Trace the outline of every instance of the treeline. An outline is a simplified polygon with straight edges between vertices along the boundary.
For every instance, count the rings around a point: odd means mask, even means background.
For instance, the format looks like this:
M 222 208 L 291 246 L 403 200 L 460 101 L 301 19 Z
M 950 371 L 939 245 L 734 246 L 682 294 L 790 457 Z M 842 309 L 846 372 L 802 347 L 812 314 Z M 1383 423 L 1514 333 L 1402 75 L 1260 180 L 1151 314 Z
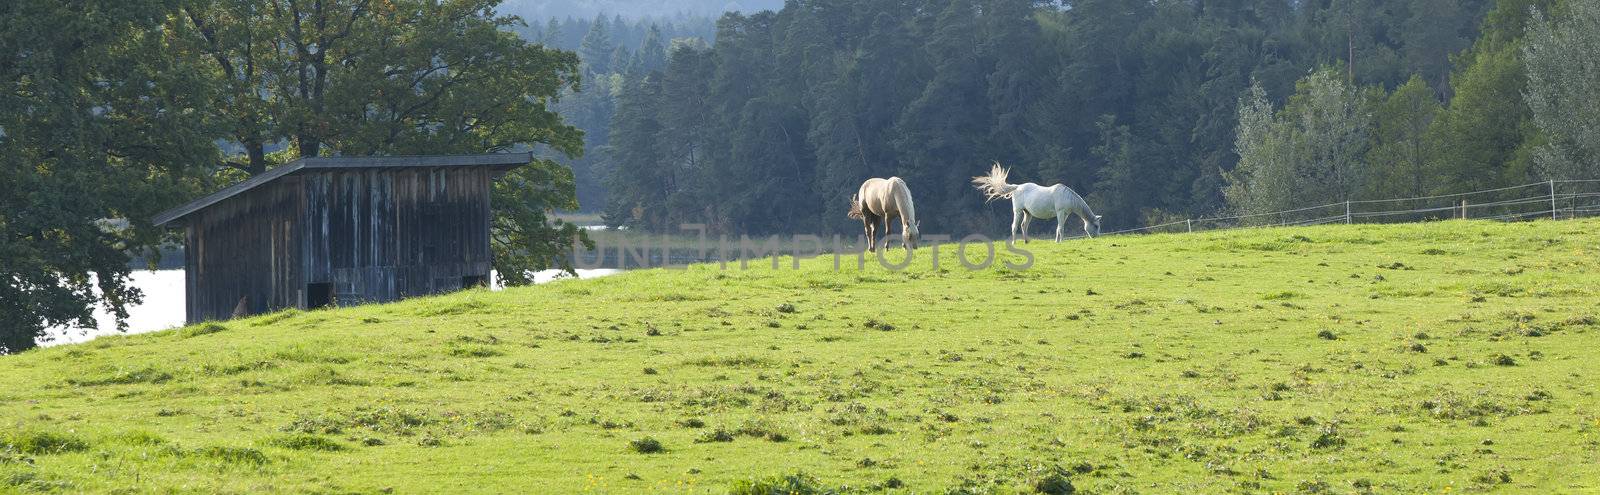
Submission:
M 709 40 L 715 35 L 715 17 L 683 15 L 668 17 L 630 17 L 600 14 L 593 18 L 572 18 L 524 19 L 525 25 L 514 28 L 524 39 L 550 47 L 575 52 L 584 46 L 585 39 L 604 43 L 599 45 L 591 44 L 592 52 L 579 55 L 590 62 L 624 67 L 649 37 L 652 30 L 657 31 L 657 35 L 668 41 L 680 38 L 698 38 Z
M 497 12 L 506 15 L 513 15 L 532 20 L 575 17 L 584 18 L 607 13 L 625 13 L 630 17 L 668 18 L 673 17 L 715 17 L 726 11 L 749 11 L 778 9 L 783 6 L 783 0 L 508 0 L 498 6 Z
M 1448 102 L 1441 102 L 1426 78 L 1415 76 L 1391 90 L 1380 84 L 1354 85 L 1334 67 L 1324 68 L 1300 80 L 1289 100 L 1278 109 L 1259 86 L 1254 86 L 1240 104 L 1237 146 L 1241 161 L 1228 177 L 1227 200 L 1245 213 L 1267 212 L 1352 199 L 1402 198 L 1513 186 L 1546 179 L 1600 179 L 1600 141 L 1595 140 L 1600 111 L 1592 96 L 1600 87 L 1600 6 L 1590 0 L 1563 5 L 1553 1 L 1500 1 L 1483 21 L 1483 32 L 1471 48 L 1455 56 Z M 1546 22 L 1544 12 L 1562 21 Z
M 606 168 L 607 223 L 670 231 L 680 223 L 706 223 L 725 232 L 848 231 L 857 228 L 844 219 L 847 199 L 867 176 L 905 177 L 916 195 L 925 230 L 953 232 L 1000 230 L 1010 214 L 985 205 L 966 180 L 996 160 L 1012 168 L 1015 180 L 1067 184 L 1085 195 L 1111 228 L 1135 226 L 1173 216 L 1259 208 L 1326 195 L 1354 197 L 1462 190 L 1523 181 L 1542 172 L 1528 164 L 1545 139 L 1524 99 L 1523 35 L 1533 12 L 1564 8 L 1548 0 L 1337 0 L 1306 2 L 1275 0 L 1169 1 L 1079 0 L 1061 3 L 1020 0 L 797 0 L 777 12 L 726 15 L 718 22 L 715 47 L 678 46 L 664 69 L 624 79 L 609 137 Z M 1259 170 L 1285 166 L 1291 158 L 1310 165 L 1292 174 L 1312 177 L 1275 190 L 1253 186 Z M 1360 178 L 1340 176 L 1342 188 L 1310 190 L 1329 168 L 1362 168 Z M 1261 139 L 1300 140 L 1294 146 L 1257 146 Z
M 580 211 L 597 212 L 606 201 L 602 167 L 608 162 L 609 136 L 617 98 L 624 80 L 664 68 L 668 52 L 676 44 L 705 48 L 715 34 L 715 21 L 710 17 L 677 16 L 669 18 L 629 18 L 601 14 L 592 19 L 551 18 L 542 23 L 535 20 L 514 28 L 523 39 L 549 47 L 577 53 L 582 62 L 578 89 L 564 93 L 551 106 L 569 124 L 583 132 L 585 154 L 571 158 L 553 149 L 541 149 L 536 151 L 570 166 L 574 174 Z

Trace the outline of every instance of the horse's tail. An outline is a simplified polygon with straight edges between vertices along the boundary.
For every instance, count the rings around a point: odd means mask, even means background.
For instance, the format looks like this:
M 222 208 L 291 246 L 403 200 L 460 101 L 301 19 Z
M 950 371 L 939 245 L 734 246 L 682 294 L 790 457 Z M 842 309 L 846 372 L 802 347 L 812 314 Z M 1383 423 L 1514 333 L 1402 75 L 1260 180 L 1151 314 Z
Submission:
M 847 215 L 847 217 L 854 219 L 864 219 L 864 215 L 861 201 L 858 195 L 853 195 L 850 199 L 850 206 Z
M 1004 168 L 996 161 L 987 175 L 973 177 L 972 182 L 976 188 L 985 194 L 987 201 L 1012 197 L 1019 186 L 1006 183 L 1009 170 Z

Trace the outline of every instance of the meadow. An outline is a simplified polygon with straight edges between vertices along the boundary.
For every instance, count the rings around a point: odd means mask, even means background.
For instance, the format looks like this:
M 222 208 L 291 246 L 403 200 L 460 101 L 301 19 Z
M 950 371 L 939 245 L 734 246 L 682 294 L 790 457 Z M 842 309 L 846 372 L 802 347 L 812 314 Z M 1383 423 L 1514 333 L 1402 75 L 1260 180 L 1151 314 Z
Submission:
M 506 493 L 1562 493 L 1600 492 L 1600 360 L 1600 220 L 1511 223 L 1460 221 L 1398 225 L 1341 225 L 1032 242 L 1032 268 L 965 270 L 945 245 L 936 270 L 925 246 L 903 272 L 824 257 L 775 270 L 765 263 L 650 270 L 494 292 L 478 290 L 384 305 L 275 314 L 29 351 L 0 360 L 0 492 L 197 493 Z

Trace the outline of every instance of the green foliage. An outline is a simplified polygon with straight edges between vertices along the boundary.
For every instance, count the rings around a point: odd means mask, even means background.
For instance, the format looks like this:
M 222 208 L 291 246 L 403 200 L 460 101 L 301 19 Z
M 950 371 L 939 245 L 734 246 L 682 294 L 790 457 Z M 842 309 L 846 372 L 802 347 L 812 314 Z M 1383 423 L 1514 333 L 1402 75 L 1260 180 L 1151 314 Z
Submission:
M 1472 63 L 1456 78 L 1455 96 L 1430 127 L 1426 139 L 1435 144 L 1429 167 L 1440 172 L 1441 178 L 1434 192 L 1445 193 L 1471 191 L 1524 183 L 1530 180 L 1531 152 L 1537 141 L 1537 130 L 1531 119 L 1531 114 L 1522 96 L 1526 83 L 1518 46 L 1508 45 L 1475 52 Z
M 1367 156 L 1370 178 L 1364 188 L 1366 198 L 1396 198 L 1426 196 L 1435 188 L 1436 175 L 1429 167 L 1429 158 L 1434 152 L 1426 138 L 1428 129 L 1442 108 L 1434 92 L 1420 75 L 1413 75 L 1406 83 L 1397 88 L 1375 107 L 1373 118 L 1375 125 L 1371 148 Z
M 603 14 L 596 17 L 595 22 L 591 23 L 590 28 L 584 36 L 582 44 L 577 51 L 585 66 L 585 71 L 589 74 L 606 74 L 612 72 L 611 62 L 614 51 L 608 30 L 609 24 Z
M 1524 32 L 1533 11 L 1547 10 L 1554 0 L 1497 0 L 1482 22 L 1481 35 L 1470 48 L 1451 60 L 1457 67 L 1452 79 L 1454 96 L 1430 127 L 1427 137 L 1434 150 L 1429 168 L 1439 171 L 1440 181 L 1434 192 L 1457 192 L 1520 184 L 1532 179 L 1532 153 L 1544 141 L 1532 119 L 1532 113 L 1523 95 L 1528 91 L 1526 70 L 1521 56 Z
M 602 54 L 586 55 L 583 50 L 584 39 L 601 24 L 615 50 L 604 54 L 606 61 L 626 51 L 628 63 L 623 67 L 610 67 L 612 73 L 595 73 L 591 65 L 581 79 L 579 90 L 565 92 L 551 106 L 565 122 L 583 131 L 585 153 L 578 157 L 569 157 L 547 149 L 534 149 L 535 154 L 567 164 L 574 172 L 579 211 L 600 212 L 606 204 L 607 189 L 603 182 L 606 174 L 610 127 L 616 111 L 616 101 L 623 86 L 664 68 L 674 47 L 686 44 L 704 47 L 715 34 L 715 17 L 676 16 L 672 19 L 654 18 L 552 18 L 542 25 L 530 21 L 529 26 L 512 27 L 526 39 L 553 48 L 576 52 L 583 61 Z M 516 4 L 502 4 L 502 11 L 515 11 Z
M 1240 128 L 1237 147 L 1241 158 L 1237 168 L 1228 176 L 1229 186 L 1226 193 L 1230 203 L 1245 213 L 1260 213 L 1287 210 L 1304 205 L 1333 203 L 1354 198 L 1367 184 L 1367 168 L 1364 159 L 1372 126 L 1368 98 L 1358 89 L 1345 84 L 1334 69 L 1324 68 L 1299 81 L 1296 92 L 1281 111 L 1274 113 L 1259 86 L 1253 86 L 1249 97 L 1240 106 Z
M 844 217 L 846 200 L 867 176 L 905 178 L 921 203 L 938 205 L 938 213 L 925 215 L 923 228 L 952 232 L 1003 229 L 1003 207 L 979 202 L 962 180 L 997 160 L 1014 167 L 1013 178 L 1046 184 L 1062 182 L 1084 194 L 1116 229 L 1148 220 L 1210 214 L 1226 207 L 1224 175 L 1234 169 L 1239 96 L 1256 80 L 1266 102 L 1280 108 L 1308 70 L 1337 60 L 1341 65 L 1324 79 L 1340 80 L 1355 100 L 1366 102 L 1382 88 L 1402 86 L 1413 74 L 1449 96 L 1450 56 L 1470 46 L 1484 9 L 1484 0 L 1356 0 L 1304 4 L 1223 2 L 1198 7 L 1180 2 L 1077 1 L 1062 5 L 1020 0 L 942 0 L 884 4 L 806 0 L 772 13 L 723 17 L 714 48 L 673 53 L 659 81 L 620 86 L 607 164 L 607 224 L 674 232 L 681 223 L 707 223 L 713 231 L 765 233 L 814 230 L 850 233 L 856 230 Z M 1380 145 L 1374 133 L 1317 130 L 1335 142 L 1300 139 L 1297 152 L 1318 165 L 1316 184 L 1333 186 L 1317 195 L 1340 198 L 1372 193 L 1361 189 L 1391 171 L 1368 173 L 1366 150 Z M 1338 122 L 1318 104 L 1292 114 L 1325 118 L 1311 127 Z
M 0 5 L 0 103 L 0 275 L 0 354 L 30 349 L 46 327 L 95 327 L 94 305 L 103 305 L 119 322 L 127 316 L 126 308 L 141 301 L 141 291 L 129 285 L 130 254 L 155 255 L 165 232 L 149 225 L 148 217 L 198 191 L 203 174 L 201 168 L 218 154 L 201 114 L 206 107 L 207 86 L 198 83 L 187 62 L 162 55 L 167 39 L 159 29 L 168 1 L 94 1 L 67 3 L 44 0 L 17 0 Z
M 208 66 L 205 73 L 222 89 L 214 103 L 216 117 L 245 151 L 239 161 L 228 164 L 253 174 L 295 157 L 334 153 L 350 155 L 483 153 L 542 145 L 567 156 L 581 156 L 582 136 L 549 107 L 563 91 L 577 89 L 577 56 L 530 43 L 507 31 L 517 21 L 491 14 L 498 0 L 459 2 L 334 2 L 299 18 L 285 9 L 258 9 L 253 1 L 217 0 L 185 5 L 167 24 L 179 37 L 178 52 Z M 515 171 L 494 185 L 492 231 L 495 267 L 507 284 L 529 284 L 527 272 L 553 267 L 570 269 L 565 252 L 588 241 L 575 227 L 547 217 L 552 210 L 577 208 L 572 171 L 546 158 Z M 293 144 L 292 153 L 276 158 L 263 152 L 266 146 L 286 140 Z
M 576 225 L 549 216 L 553 210 L 576 210 L 578 205 L 574 190 L 574 179 L 572 170 L 549 159 L 535 159 L 532 163 L 512 171 L 495 182 L 491 202 L 495 215 L 491 236 L 494 266 L 502 283 L 511 286 L 532 284 L 532 271 L 548 268 L 572 270 L 572 259 L 568 255 L 575 247 L 593 248 L 594 244 Z
M 1561 15 L 1535 14 L 1528 31 L 1524 52 L 1528 76 L 1527 100 L 1535 122 L 1549 141 L 1534 152 L 1534 160 L 1540 176 L 1553 179 L 1600 179 L 1600 97 L 1600 55 L 1600 3 L 1589 1 L 1568 2 Z
M 540 147 L 567 157 L 582 156 L 582 135 L 550 108 L 565 91 L 577 90 L 578 56 L 528 43 L 509 30 L 521 22 L 494 14 L 498 0 L 442 1 L 324 1 L 314 9 L 268 8 L 248 0 L 145 1 L 107 6 L 26 0 L 0 7 L 0 80 L 9 81 L 0 96 L 0 211 L 0 269 L 8 278 L 0 288 L 0 353 L 29 349 L 45 327 L 94 327 L 93 306 L 102 303 L 119 322 L 142 295 L 127 284 L 130 253 L 158 260 L 157 245 L 170 234 L 147 223 L 156 212 L 299 157 L 327 155 L 483 153 Z M 569 268 L 565 252 L 588 241 L 579 229 L 547 217 L 552 210 L 578 208 L 572 171 L 547 158 L 515 172 L 495 186 L 494 267 L 512 284 L 527 283 L 526 272 L 552 267 Z

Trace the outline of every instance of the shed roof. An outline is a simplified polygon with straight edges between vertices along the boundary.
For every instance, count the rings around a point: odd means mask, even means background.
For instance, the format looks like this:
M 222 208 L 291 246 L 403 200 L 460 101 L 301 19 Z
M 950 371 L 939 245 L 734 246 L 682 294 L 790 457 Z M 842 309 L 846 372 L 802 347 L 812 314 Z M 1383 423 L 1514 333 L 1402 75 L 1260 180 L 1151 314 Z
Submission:
M 487 167 L 504 170 L 508 170 L 530 163 L 532 159 L 531 153 L 499 153 L 495 154 L 456 155 L 381 156 L 363 157 L 323 157 L 303 158 L 269 170 L 246 180 L 152 217 L 152 222 L 157 226 L 168 224 L 195 212 L 272 181 L 304 170 L 331 169 L 469 167 Z

